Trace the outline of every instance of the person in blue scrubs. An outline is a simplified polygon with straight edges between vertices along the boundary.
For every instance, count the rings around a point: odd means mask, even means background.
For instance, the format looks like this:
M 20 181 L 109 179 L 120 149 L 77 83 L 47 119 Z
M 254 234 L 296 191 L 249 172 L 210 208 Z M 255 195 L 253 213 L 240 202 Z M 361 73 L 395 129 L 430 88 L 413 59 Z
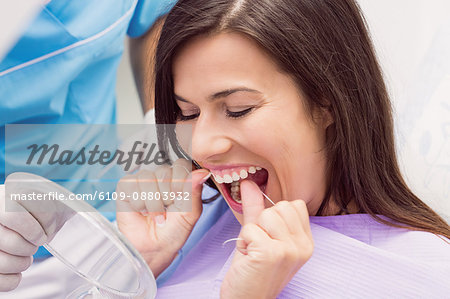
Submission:
M 169 11 L 175 1 L 169 0 L 150 1 L 114 0 L 81 0 L 77 1 L 53 0 L 44 6 L 41 12 L 10 52 L 0 63 L 0 185 L 5 182 L 5 124 L 112 124 L 116 122 L 116 102 L 115 89 L 117 68 L 123 52 L 125 35 L 135 38 L 143 36 L 158 18 Z
M 124 39 L 126 35 L 135 38 L 144 34 L 158 18 L 169 10 L 173 4 L 173 0 L 148 1 L 116 0 L 79 0 L 75 1 L 53 0 L 47 4 L 12 50 L 0 63 L 0 183 L 4 183 L 5 175 L 4 165 L 5 157 L 5 125 L 18 123 L 25 124 L 91 124 L 95 123 L 108 124 L 116 122 L 116 101 L 115 94 L 116 72 L 124 47 Z
M 116 120 L 116 100 L 115 91 L 117 68 L 123 52 L 125 36 L 136 38 L 144 35 L 160 17 L 167 13 L 174 4 L 175 0 L 79 0 L 75 1 L 53 0 L 48 2 L 17 43 L 0 63 L 0 184 L 4 183 L 6 174 L 5 163 L 5 125 L 10 124 L 114 124 Z M 34 257 L 38 259 L 46 258 L 50 254 L 41 247 Z

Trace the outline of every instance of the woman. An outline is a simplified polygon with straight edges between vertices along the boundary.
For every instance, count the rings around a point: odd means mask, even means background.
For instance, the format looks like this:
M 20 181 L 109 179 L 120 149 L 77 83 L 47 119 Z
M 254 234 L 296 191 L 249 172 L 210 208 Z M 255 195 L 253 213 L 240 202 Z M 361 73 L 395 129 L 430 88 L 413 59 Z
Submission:
M 156 122 L 162 124 L 192 124 L 192 157 L 202 169 L 192 172 L 192 212 L 166 213 L 156 202 L 146 203 L 150 214 L 118 213 L 119 227 L 143 255 L 157 277 L 171 263 L 188 238 L 202 211 L 200 196 L 203 182 L 212 174 L 212 180 L 234 213 L 226 212 L 180 264 L 174 274 L 158 291 L 161 298 L 181 297 L 266 298 L 328 297 L 333 296 L 421 297 L 440 296 L 449 292 L 446 280 L 450 272 L 449 225 L 413 194 L 402 179 L 396 160 L 390 104 L 379 66 L 358 7 L 352 0 L 318 1 L 296 0 L 227 1 L 181 0 L 168 15 L 159 42 L 156 60 Z M 170 187 L 151 183 L 159 174 L 144 172 L 130 177 L 128 186 L 120 185 L 118 189 L 155 191 Z M 187 163 L 179 160 L 169 172 L 161 171 L 176 178 L 186 178 Z M 121 211 L 128 205 L 138 212 L 145 208 L 144 203 L 119 202 Z M 168 136 L 172 145 L 177 146 L 171 130 L 160 131 L 161 138 Z M 220 245 L 229 238 L 236 238 L 236 246 Z

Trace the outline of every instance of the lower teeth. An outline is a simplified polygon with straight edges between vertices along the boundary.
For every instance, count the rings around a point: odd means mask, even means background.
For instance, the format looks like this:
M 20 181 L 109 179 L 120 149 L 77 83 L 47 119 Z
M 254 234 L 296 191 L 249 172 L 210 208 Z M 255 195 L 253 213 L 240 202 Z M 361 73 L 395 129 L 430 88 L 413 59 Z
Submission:
M 236 202 L 241 203 L 240 192 L 240 181 L 234 181 L 231 185 L 231 196 Z
M 232 195 L 233 200 L 234 200 L 239 203 L 241 203 L 241 200 L 239 195 Z

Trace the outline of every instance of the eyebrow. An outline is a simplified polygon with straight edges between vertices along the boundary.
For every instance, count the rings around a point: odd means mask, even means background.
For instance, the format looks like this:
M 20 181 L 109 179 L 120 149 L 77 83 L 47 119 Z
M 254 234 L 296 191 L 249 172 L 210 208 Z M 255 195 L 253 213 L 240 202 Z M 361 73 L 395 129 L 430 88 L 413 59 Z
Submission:
M 213 94 L 208 97 L 208 101 L 213 101 L 217 99 L 224 98 L 234 93 L 239 92 L 247 92 L 261 94 L 261 92 L 256 90 L 244 87 L 239 87 L 237 88 L 228 89 L 221 91 L 217 92 Z M 175 94 L 175 98 L 180 101 L 189 103 L 189 101 Z

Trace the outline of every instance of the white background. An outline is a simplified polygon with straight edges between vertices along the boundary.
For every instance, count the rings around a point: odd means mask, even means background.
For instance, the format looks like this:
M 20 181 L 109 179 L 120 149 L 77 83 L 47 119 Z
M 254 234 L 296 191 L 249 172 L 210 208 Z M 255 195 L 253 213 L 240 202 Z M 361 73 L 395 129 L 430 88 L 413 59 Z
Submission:
M 450 0 L 359 0 L 362 9 L 368 24 L 393 102 L 399 160 L 406 180 L 415 193 L 450 222 Z M 130 70 L 127 51 L 119 68 L 117 91 L 118 95 L 118 122 L 123 123 L 134 123 L 142 121 L 142 113 Z

